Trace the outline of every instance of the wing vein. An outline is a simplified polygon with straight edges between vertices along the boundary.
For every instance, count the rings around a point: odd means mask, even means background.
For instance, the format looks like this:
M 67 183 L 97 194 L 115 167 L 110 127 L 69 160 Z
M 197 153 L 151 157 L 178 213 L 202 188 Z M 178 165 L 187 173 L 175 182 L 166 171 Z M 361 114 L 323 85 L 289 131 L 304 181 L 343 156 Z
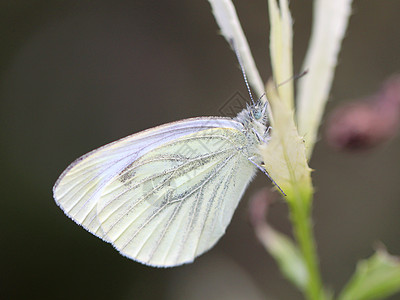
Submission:
M 135 237 L 140 231 L 142 229 L 148 224 L 148 222 L 152 220 L 160 211 L 160 210 L 164 209 L 165 206 L 168 205 L 168 202 L 162 206 L 141 225 L 139 229 L 137 229 L 133 235 L 130 238 L 124 245 L 120 250 L 123 250 Z M 232 154 L 224 163 L 224 165 L 223 165 L 216 170 L 213 175 L 209 177 L 198 187 L 197 187 L 191 191 L 191 192 L 180 199 L 181 201 L 182 203 L 183 201 L 183 200 L 187 198 L 193 194 L 198 190 L 204 186 L 217 172 L 219 170 L 226 164 L 228 160 L 234 156 L 234 154 Z M 125 230 L 133 223 L 131 222 L 130 224 Z M 122 232 L 121 236 L 123 234 Z
M 219 167 L 215 170 L 214 169 L 214 173 L 210 175 L 207 179 L 205 179 L 203 184 L 201 186 L 202 189 L 205 185 L 207 183 L 224 167 L 228 164 L 227 163 L 237 154 L 233 153 L 235 154 L 230 155 L 226 160 L 221 163 Z M 185 234 L 184 242 L 180 244 L 180 246 L 178 252 L 178 257 L 180 256 L 183 250 L 183 248 L 186 242 L 190 231 L 190 227 L 187 227 Z M 209 210 L 208 209 L 207 216 L 205 219 L 209 218 L 208 217 Z M 215 199 L 211 197 L 210 202 Z
M 143 184 L 160 177 L 167 175 L 171 173 L 169 177 L 165 180 L 161 182 L 155 187 L 145 195 L 138 200 L 129 210 L 116 221 L 112 226 L 113 228 L 123 218 L 135 207 L 147 198 L 151 196 L 155 190 L 159 189 L 164 183 L 168 181 L 173 177 L 176 172 L 188 165 L 204 159 L 223 154 L 231 150 L 231 148 L 222 150 L 217 153 L 202 156 L 198 158 L 192 159 L 176 167 L 166 171 L 149 177 L 141 181 L 135 185 L 131 186 L 115 197 L 107 203 L 105 205 L 102 210 L 106 209 L 112 202 L 119 198 L 133 189 L 138 187 L 139 185 Z M 109 215 L 103 222 L 106 222 L 109 217 L 116 211 L 126 203 L 123 203 L 113 211 Z M 108 230 L 106 234 L 109 232 Z

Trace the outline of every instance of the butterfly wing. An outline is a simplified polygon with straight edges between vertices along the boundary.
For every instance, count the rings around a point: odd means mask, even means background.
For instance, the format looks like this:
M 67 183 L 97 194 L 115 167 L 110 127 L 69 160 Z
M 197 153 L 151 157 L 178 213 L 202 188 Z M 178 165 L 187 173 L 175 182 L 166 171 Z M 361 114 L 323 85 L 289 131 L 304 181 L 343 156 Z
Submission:
M 170 140 L 192 133 L 219 126 L 227 126 L 231 125 L 229 119 L 217 118 L 194 118 L 164 125 L 140 132 L 106 145 L 84 155 L 73 162 L 61 175 L 58 179 L 53 188 L 53 195 L 56 202 L 64 211 L 71 218 L 86 229 L 102 238 L 105 238 L 102 234 L 100 226 L 96 218 L 96 205 L 102 190 L 107 183 L 127 166 L 138 158 L 143 154 Z
M 244 191 L 254 172 L 254 168 L 242 150 L 247 147 L 246 137 L 241 130 L 241 123 L 232 120 L 220 118 L 196 118 L 168 124 L 136 134 L 100 148 L 78 159 L 61 175 L 54 188 L 54 196 L 57 202 L 70 217 L 94 234 L 113 244 L 122 254 L 146 264 L 157 266 L 173 266 L 192 261 L 197 256 L 211 248 L 223 234 Z

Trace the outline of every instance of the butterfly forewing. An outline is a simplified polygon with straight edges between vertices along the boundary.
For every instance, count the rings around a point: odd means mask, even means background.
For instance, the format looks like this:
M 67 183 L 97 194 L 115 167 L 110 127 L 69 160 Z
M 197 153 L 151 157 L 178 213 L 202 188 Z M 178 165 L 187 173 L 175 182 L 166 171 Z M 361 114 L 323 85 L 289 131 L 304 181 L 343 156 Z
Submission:
M 234 210 L 254 172 L 254 166 L 246 159 L 250 156 L 248 138 L 242 131 L 242 124 L 231 119 L 219 118 L 195 118 L 167 124 L 133 135 L 97 149 L 83 156 L 74 162 L 65 170 L 56 183 L 53 190 L 55 200 L 65 213 L 89 231 L 111 243 L 123 254 L 144 263 L 159 266 L 171 266 L 189 262 L 212 246 L 220 238 L 231 219 Z

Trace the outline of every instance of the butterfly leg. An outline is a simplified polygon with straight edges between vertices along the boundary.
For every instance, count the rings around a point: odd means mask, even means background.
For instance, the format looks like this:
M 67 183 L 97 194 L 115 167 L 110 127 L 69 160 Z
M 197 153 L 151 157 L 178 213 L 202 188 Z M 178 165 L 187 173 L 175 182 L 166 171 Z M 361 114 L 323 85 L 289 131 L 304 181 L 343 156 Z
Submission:
M 271 181 L 281 192 L 285 197 L 286 195 L 286 194 L 282 189 L 271 177 L 268 173 L 265 168 L 256 163 L 253 159 L 255 158 L 253 157 L 249 157 L 248 160 L 260 170 L 268 177 Z
M 264 140 L 268 142 L 271 138 L 271 133 L 272 127 L 270 126 L 268 126 L 265 131 L 264 134 Z
M 256 136 L 258 140 L 264 142 L 262 143 L 267 143 L 269 139 L 269 137 L 266 137 L 264 134 L 264 137 L 259 134 L 255 129 L 256 128 L 251 128 L 253 132 Z

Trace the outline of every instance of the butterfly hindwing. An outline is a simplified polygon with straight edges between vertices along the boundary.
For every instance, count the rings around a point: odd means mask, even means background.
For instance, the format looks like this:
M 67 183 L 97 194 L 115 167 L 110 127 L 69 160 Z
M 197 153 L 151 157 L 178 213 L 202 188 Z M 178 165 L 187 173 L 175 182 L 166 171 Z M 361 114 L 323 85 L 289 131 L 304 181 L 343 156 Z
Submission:
M 127 167 L 104 188 L 97 205 L 97 216 L 105 236 L 124 255 L 147 264 L 158 266 L 171 266 L 191 262 L 194 258 L 212 247 L 223 234 L 244 191 L 254 172 L 254 167 L 238 148 L 243 144 L 245 136 L 240 130 L 229 128 L 213 128 L 181 137 L 150 151 Z M 237 169 L 246 180 L 237 180 Z
M 164 125 L 132 135 L 102 147 L 83 156 L 71 164 L 58 179 L 53 189 L 55 200 L 68 216 L 94 234 L 113 244 L 123 254 L 143 263 L 160 266 L 170 266 L 189 262 L 212 246 L 222 235 L 231 218 L 239 200 L 254 172 L 254 168 L 241 150 L 247 143 L 239 122 L 223 118 L 194 118 Z

